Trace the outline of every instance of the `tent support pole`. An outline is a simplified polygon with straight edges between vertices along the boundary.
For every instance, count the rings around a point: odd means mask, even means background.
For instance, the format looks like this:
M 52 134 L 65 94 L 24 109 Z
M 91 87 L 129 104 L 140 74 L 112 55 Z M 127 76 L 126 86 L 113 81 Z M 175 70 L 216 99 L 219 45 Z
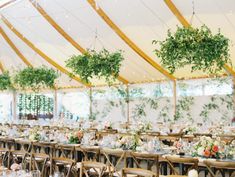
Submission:
M 173 112 L 174 110 L 173 114 L 175 117 L 176 113 L 177 109 L 176 111 L 177 99 L 177 81 L 175 81 L 177 80 L 173 81 Z
M 17 109 L 16 111 L 17 107 L 17 95 L 16 91 L 13 91 L 13 99 L 12 106 L 13 120 L 16 120 L 17 118 Z
M 90 99 L 90 118 L 92 118 L 92 101 L 93 103 L 92 98 L 92 88 L 90 87 L 89 97 Z
M 57 91 L 55 88 L 54 93 L 54 109 L 53 113 L 54 111 L 53 115 L 53 119 L 58 119 L 58 102 L 57 95 Z
M 129 89 L 129 85 L 125 85 L 127 86 L 126 90 L 127 96 L 126 100 L 127 106 L 127 122 L 129 125 L 130 121 L 130 104 L 129 106 L 130 100 Z
M 235 77 L 233 77 L 233 83 L 232 81 L 233 85 L 233 119 L 235 116 Z

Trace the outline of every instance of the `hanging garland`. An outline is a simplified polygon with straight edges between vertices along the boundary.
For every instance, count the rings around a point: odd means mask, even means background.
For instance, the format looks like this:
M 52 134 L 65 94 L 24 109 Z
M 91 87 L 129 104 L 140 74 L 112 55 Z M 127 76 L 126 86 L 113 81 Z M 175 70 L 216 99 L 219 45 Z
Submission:
M 11 79 L 9 73 L 10 72 L 2 72 L 4 73 L 0 74 L 0 89 L 1 91 L 6 90 L 14 87 L 12 87 Z
M 97 52 L 94 50 L 87 51 L 87 52 L 81 55 L 73 56 L 66 61 L 66 67 L 71 68 L 74 74 L 78 74 L 84 82 L 89 83 L 91 79 L 95 76 L 99 78 L 105 78 L 105 79 L 108 83 L 112 83 L 118 76 L 121 65 L 121 63 L 124 59 L 121 51 L 117 51 L 111 54 L 108 50 L 104 49 L 99 52 Z
M 161 58 L 161 61 L 164 67 L 165 67 L 171 72 L 169 73 L 174 73 L 174 71 L 187 65 L 191 66 L 191 72 L 196 71 L 203 71 L 209 74 L 216 74 L 221 73 L 225 64 L 230 64 L 231 62 L 229 52 L 229 39 L 220 33 L 220 31 L 216 34 L 212 34 L 211 30 L 206 26 L 204 25 L 200 28 L 195 28 L 177 27 L 176 33 L 172 33 L 169 29 L 167 38 L 163 41 L 158 41 L 154 40 L 153 44 L 160 44 L 160 50 L 155 50 L 156 55 Z
M 24 90 L 27 89 L 31 89 L 36 92 L 37 92 L 41 89 L 46 88 L 54 88 L 55 82 L 55 81 L 58 77 L 58 73 L 55 70 L 46 68 L 47 67 L 42 67 L 36 68 L 28 67 L 20 71 L 15 75 L 14 80 L 17 86 L 18 87 Z

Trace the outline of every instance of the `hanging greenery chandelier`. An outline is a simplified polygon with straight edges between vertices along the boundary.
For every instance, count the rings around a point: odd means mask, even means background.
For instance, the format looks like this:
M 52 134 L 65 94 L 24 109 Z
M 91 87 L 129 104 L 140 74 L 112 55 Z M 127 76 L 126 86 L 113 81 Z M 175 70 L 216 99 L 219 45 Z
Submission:
M 225 64 L 231 64 L 229 52 L 229 39 L 220 33 L 220 31 L 216 34 L 212 34 L 211 30 L 207 26 L 203 25 L 203 26 L 199 28 L 185 27 L 177 27 L 176 33 L 172 33 L 169 29 L 167 37 L 164 41 L 160 41 L 154 40 L 152 44 L 159 44 L 161 50 L 155 50 L 156 55 L 161 58 L 162 65 L 168 69 L 170 73 L 174 73 L 175 71 L 188 65 L 191 67 L 191 72 L 196 71 L 201 71 L 205 72 L 209 74 L 218 74 L 222 72 Z

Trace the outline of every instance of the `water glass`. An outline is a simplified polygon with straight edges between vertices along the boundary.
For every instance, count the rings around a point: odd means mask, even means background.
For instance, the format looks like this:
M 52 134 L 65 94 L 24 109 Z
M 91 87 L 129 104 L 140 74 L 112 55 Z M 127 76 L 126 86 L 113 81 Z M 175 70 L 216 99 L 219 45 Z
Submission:
M 34 170 L 30 172 L 31 176 L 32 177 L 40 177 L 40 171 L 38 170 Z

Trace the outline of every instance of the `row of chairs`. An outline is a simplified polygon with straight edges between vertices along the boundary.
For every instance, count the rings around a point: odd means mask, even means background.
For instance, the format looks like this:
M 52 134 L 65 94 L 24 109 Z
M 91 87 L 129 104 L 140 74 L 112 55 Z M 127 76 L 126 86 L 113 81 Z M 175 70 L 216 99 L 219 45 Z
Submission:
M 142 171 L 144 168 L 156 176 L 160 176 L 160 169 L 170 169 L 170 174 L 178 175 L 187 174 L 188 170 L 193 169 L 198 170 L 198 158 L 186 158 L 171 156 L 167 156 L 163 158 L 158 155 L 126 151 L 94 147 L 88 147 L 72 145 L 67 145 L 44 142 L 39 142 L 19 141 L 11 139 L 0 139 L 0 151 L 7 167 L 10 168 L 10 166 L 13 162 L 15 160 L 21 159 L 22 167 L 25 169 L 34 170 L 36 169 L 41 171 L 43 177 L 53 173 L 57 169 L 64 169 L 67 176 L 76 176 L 76 174 L 80 173 L 80 175 L 85 174 L 94 173 L 111 176 L 122 176 L 127 173 L 133 173 L 133 170 L 144 173 L 148 171 Z M 220 169 L 219 172 L 223 169 L 235 169 L 235 162 L 204 161 L 204 163 L 209 172 L 212 176 L 216 176 L 214 169 Z M 182 172 L 179 174 L 179 164 L 183 164 Z M 129 169 L 126 167 L 134 167 L 137 169 Z M 145 161 L 145 163 L 141 162 Z

